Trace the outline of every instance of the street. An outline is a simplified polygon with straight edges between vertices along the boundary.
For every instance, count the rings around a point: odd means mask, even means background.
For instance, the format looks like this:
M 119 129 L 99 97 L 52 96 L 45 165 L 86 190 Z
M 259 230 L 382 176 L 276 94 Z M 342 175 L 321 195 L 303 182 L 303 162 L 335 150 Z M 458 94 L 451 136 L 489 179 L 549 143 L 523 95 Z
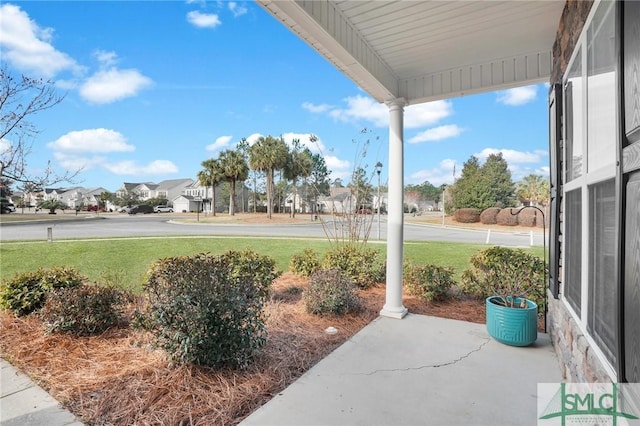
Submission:
M 106 215 L 101 217 L 74 220 L 3 223 L 0 227 L 0 242 L 20 240 L 47 240 L 49 232 L 53 240 L 146 236 L 207 235 L 277 237 L 288 236 L 300 238 L 326 238 L 327 232 L 341 232 L 340 225 L 334 222 L 302 221 L 295 223 L 252 224 L 242 223 L 184 223 L 172 220 L 172 216 L 160 214 L 150 215 Z M 530 246 L 532 238 L 530 231 L 519 228 L 513 232 L 492 231 L 488 236 L 488 231 L 435 225 L 404 223 L 404 241 L 443 241 L 485 244 L 495 245 L 518 247 Z M 542 232 L 536 228 L 533 233 L 533 245 L 543 245 Z M 371 226 L 369 241 L 377 240 L 378 232 L 378 223 L 374 220 Z M 380 222 L 380 236 L 383 241 L 386 237 L 386 218 Z

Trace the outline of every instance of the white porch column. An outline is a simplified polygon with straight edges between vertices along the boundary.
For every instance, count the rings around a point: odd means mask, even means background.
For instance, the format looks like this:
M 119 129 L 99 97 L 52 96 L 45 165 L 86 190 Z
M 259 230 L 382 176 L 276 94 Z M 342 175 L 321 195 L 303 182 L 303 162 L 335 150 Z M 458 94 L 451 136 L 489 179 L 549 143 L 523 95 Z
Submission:
M 403 263 L 403 225 L 404 221 L 403 204 L 403 177 L 404 173 L 403 154 L 403 108 L 406 103 L 404 99 L 400 98 L 387 102 L 390 112 L 389 128 L 388 207 L 387 227 L 386 292 L 386 302 L 379 315 L 400 319 L 404 317 L 408 312 L 402 303 Z

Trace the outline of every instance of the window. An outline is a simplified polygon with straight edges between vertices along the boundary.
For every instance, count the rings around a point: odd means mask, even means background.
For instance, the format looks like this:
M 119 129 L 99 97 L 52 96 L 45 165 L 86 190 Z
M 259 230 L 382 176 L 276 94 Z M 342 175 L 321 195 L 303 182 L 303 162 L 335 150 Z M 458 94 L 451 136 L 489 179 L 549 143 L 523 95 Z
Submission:
M 611 179 L 605 182 L 592 185 L 589 189 L 590 211 L 589 228 L 589 296 L 588 329 L 611 363 L 615 363 L 618 296 L 618 291 L 616 279 L 616 252 L 617 218 L 615 208 L 615 179 Z
M 594 2 L 590 18 L 576 45 L 576 49 L 564 78 L 565 110 L 565 144 L 564 187 L 564 243 L 563 288 L 565 301 L 572 308 L 583 331 L 596 343 L 602 362 L 615 366 L 617 362 L 618 302 L 620 291 L 617 276 L 619 238 L 618 207 L 616 185 L 616 154 L 618 146 L 618 126 L 617 115 L 618 103 L 615 1 Z
M 616 117 L 615 38 L 614 2 L 605 2 L 597 11 L 587 33 L 587 90 L 588 156 L 588 172 L 593 172 L 605 166 L 611 165 L 615 162 L 616 122 Z
M 581 298 L 582 264 L 581 256 L 582 228 L 582 196 L 581 189 L 577 189 L 566 194 L 565 199 L 565 231 L 564 235 L 567 236 L 565 248 L 565 263 L 564 296 L 577 314 L 580 315 L 581 309 Z
M 580 49 L 578 50 L 568 74 L 568 78 L 565 85 L 566 113 L 567 120 L 566 125 L 566 149 L 567 149 L 565 162 L 566 166 L 566 181 L 569 182 L 581 176 L 582 176 L 583 138 L 583 110 L 582 108 L 583 98 L 582 57 Z

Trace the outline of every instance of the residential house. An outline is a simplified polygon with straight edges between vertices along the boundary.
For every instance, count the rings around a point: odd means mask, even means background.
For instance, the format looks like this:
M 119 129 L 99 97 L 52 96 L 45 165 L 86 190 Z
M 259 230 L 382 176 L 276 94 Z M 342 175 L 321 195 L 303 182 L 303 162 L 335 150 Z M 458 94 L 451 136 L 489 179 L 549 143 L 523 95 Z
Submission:
M 403 233 L 404 113 L 405 106 L 539 83 L 550 83 L 551 233 L 549 293 L 549 330 L 567 381 L 640 382 L 640 176 L 640 1 L 474 1 L 366 2 L 327 0 L 307 1 L 256 0 L 260 5 L 326 58 L 369 95 L 389 108 L 389 190 L 386 298 L 380 315 L 401 319 L 407 312 L 402 302 Z
M 193 179 L 184 178 L 182 179 L 164 180 L 157 184 L 152 182 L 133 183 L 127 182 L 123 183 L 120 188 L 116 192 L 116 196 L 120 198 L 126 198 L 134 193 L 140 201 L 144 201 L 155 198 L 164 198 L 170 201 L 183 193 L 185 189 L 194 183 Z
M 152 198 L 164 198 L 168 200 L 171 200 L 180 195 L 184 193 L 184 191 L 194 183 L 194 180 L 189 178 L 179 179 L 165 180 L 158 183 L 154 190 Z
M 356 197 L 352 193 L 350 188 L 343 187 L 337 188 L 331 187 L 329 196 L 322 196 L 318 198 L 319 211 L 322 213 L 345 214 L 355 213 L 358 205 Z

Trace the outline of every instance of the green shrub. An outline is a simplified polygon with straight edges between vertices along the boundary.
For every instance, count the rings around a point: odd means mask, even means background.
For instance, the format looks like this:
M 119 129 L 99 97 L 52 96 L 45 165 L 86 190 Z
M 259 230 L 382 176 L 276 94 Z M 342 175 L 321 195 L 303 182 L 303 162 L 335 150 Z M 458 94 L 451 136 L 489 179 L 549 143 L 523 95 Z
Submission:
M 404 267 L 404 280 L 408 293 L 427 301 L 438 301 L 446 299 L 449 291 L 455 283 L 453 277 L 454 269 L 429 264 L 425 265 L 414 265 L 407 262 Z
M 0 288 L 0 304 L 3 308 L 12 310 L 19 315 L 27 315 L 41 308 L 44 304 L 48 293 L 53 290 L 61 288 L 74 287 L 81 285 L 86 278 L 79 273 L 76 269 L 69 267 L 54 267 L 49 269 L 39 269 L 35 271 L 18 274 L 8 281 L 2 284 Z
M 318 253 L 312 249 L 305 249 L 302 253 L 298 253 L 293 255 L 290 260 L 290 270 L 295 274 L 308 277 L 315 272 L 320 269 L 321 263 L 320 258 Z
M 544 309 L 546 286 L 546 272 L 543 260 L 519 249 L 512 249 L 501 247 L 493 247 L 479 252 L 470 258 L 470 268 L 463 272 L 461 282 L 461 290 L 465 293 L 478 298 L 485 298 L 493 295 L 519 297 L 524 297 L 537 303 L 540 309 Z
M 361 288 L 366 288 L 383 281 L 385 276 L 385 266 L 384 262 L 378 260 L 380 253 L 375 250 L 353 244 L 343 244 L 337 246 L 326 253 L 322 265 L 323 269 L 339 269 L 345 273 L 353 282 L 357 286 Z
M 320 270 L 311 275 L 309 287 L 303 292 L 302 300 L 308 313 L 319 315 L 326 314 L 341 315 L 359 309 L 360 305 L 360 301 L 356 293 L 356 289 L 351 280 L 344 272 L 338 269 L 331 270 Z
M 480 211 L 475 208 L 462 208 L 454 211 L 454 221 L 461 223 L 475 223 L 480 221 Z
M 174 362 L 191 363 L 216 367 L 231 366 L 244 368 L 266 341 L 266 332 L 262 310 L 272 282 L 278 275 L 275 269 L 275 261 L 269 257 L 248 250 L 240 252 L 233 251 L 217 256 L 202 253 L 191 256 L 176 257 L 159 260 L 150 267 L 144 288 L 148 296 L 148 309 L 144 320 L 139 322 L 146 325 L 155 335 L 157 345 L 165 350 Z
M 77 336 L 89 336 L 103 332 L 122 323 L 123 316 L 122 311 L 123 306 L 132 300 L 132 296 L 124 291 L 111 286 L 85 285 L 63 288 L 52 291 L 49 295 L 40 314 L 48 332 L 58 332 L 70 334 Z

